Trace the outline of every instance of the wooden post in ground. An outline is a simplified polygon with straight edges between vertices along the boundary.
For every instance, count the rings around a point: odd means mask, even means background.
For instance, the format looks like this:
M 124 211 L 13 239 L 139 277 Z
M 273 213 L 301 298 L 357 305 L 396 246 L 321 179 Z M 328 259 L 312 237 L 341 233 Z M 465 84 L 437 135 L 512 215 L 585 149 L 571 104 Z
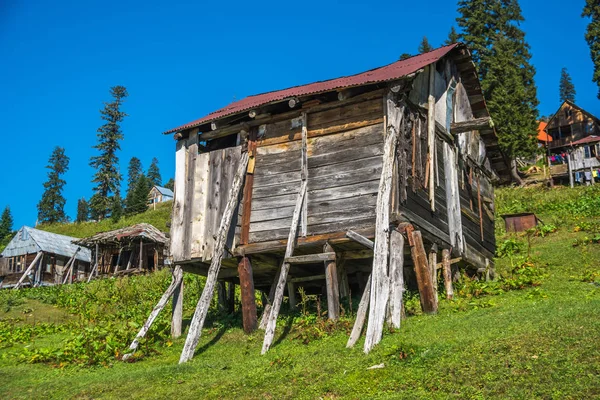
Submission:
M 435 83 L 436 64 L 435 63 L 428 65 L 429 71 L 429 83 L 428 106 L 428 116 L 427 120 L 428 126 L 427 133 L 428 131 L 428 153 L 429 155 L 427 169 L 428 172 L 429 198 L 431 210 L 435 212 L 435 169 L 434 156 L 436 148 L 435 141 Z
M 240 287 L 243 322 L 243 328 L 246 333 L 250 333 L 257 329 L 257 314 L 253 276 L 251 261 L 246 255 L 238 259 L 238 271 L 240 282 Z M 231 282 L 230 286 L 234 286 Z
M 340 299 L 345 299 L 350 297 L 350 289 L 347 272 L 346 271 L 346 260 L 341 256 L 336 259 L 338 274 L 338 281 L 339 285 Z
M 93 270 L 91 271 L 94 272 L 95 272 L 96 276 L 98 275 L 99 263 L 99 254 L 98 256 L 99 250 L 99 245 L 100 244 L 96 243 L 95 248 L 95 265 Z M 90 280 L 91 279 L 88 279 L 88 283 Z
M 284 261 L 282 265 L 279 278 L 275 292 L 275 294 L 265 331 L 265 335 L 261 352 L 264 355 L 269 349 L 272 343 L 274 337 L 277 319 L 280 309 L 286 284 L 287 276 L 290 268 L 290 264 Z M 306 193 L 307 185 L 307 180 L 303 180 L 297 197 L 286 248 L 284 259 L 292 256 L 295 248 L 296 237 L 299 219 Z
M 388 308 L 388 323 L 395 328 L 400 328 L 403 305 L 404 279 L 403 275 L 404 253 L 404 238 L 402 234 L 394 228 L 390 234 L 390 296 Z
M 44 252 L 39 251 L 34 259 L 24 272 L 14 288 L 15 290 L 19 289 L 23 282 L 25 278 L 31 271 L 42 256 Z
M 259 329 L 263 330 L 266 329 L 267 324 L 269 315 L 271 311 L 277 285 L 281 271 L 281 269 L 278 269 L 272 284 L 271 284 L 267 300 L 267 304 L 265 304 L 263 312 L 260 321 L 259 325 Z
M 371 287 L 371 275 L 369 275 L 365 288 L 360 301 L 354 325 L 348 341 L 346 347 L 350 348 L 354 346 L 358 340 L 360 336 L 366 319 L 367 313 L 369 306 Z
M 218 310 L 223 313 L 227 312 L 228 306 L 227 301 L 226 282 L 222 280 L 221 280 L 217 282 L 217 296 Z
M 408 243 L 411 245 L 411 254 L 415 270 L 420 297 L 420 301 L 423 312 L 430 314 L 437 312 L 437 305 L 435 302 L 431 277 L 426 254 L 422 240 L 421 232 L 417 231 L 409 231 L 408 234 L 412 236 L 412 241 Z
M 325 261 L 325 270 L 327 294 L 328 314 L 328 319 L 335 321 L 339 319 L 340 310 L 339 295 L 339 287 L 337 266 L 335 260 L 331 261 Z M 331 253 L 335 251 L 329 243 L 326 243 L 323 249 L 324 253 Z
M 200 299 L 197 305 L 188 333 L 180 359 L 179 363 L 183 363 L 188 361 L 192 358 L 200 337 L 202 328 L 214 293 L 214 287 L 216 283 L 225 247 L 227 236 L 242 184 L 248 163 L 248 152 L 242 154 L 229 194 L 227 203 L 224 211 L 222 217 L 215 243 L 205 285 Z
M 438 249 L 437 244 L 434 243 L 431 248 L 429 254 L 429 268 L 431 275 L 431 279 L 434 297 L 437 309 L 438 299 L 438 295 L 437 291 L 438 287 L 437 274 L 437 255 Z
M 235 286 L 236 286 L 234 282 L 229 282 L 227 285 L 227 310 L 228 314 L 233 314 L 235 311 Z
M 70 284 L 72 280 L 72 275 L 73 267 L 75 263 L 75 258 L 77 254 L 81 249 L 81 247 L 78 247 L 71 258 L 70 259 L 68 263 L 67 262 L 68 270 L 66 275 L 64 278 L 62 283 L 65 284 L 68 280 Z
M 90 272 L 88 276 L 87 283 L 89 283 L 94 275 L 95 272 L 98 266 L 97 261 L 96 263 Z
M 144 240 L 140 239 L 140 244 L 138 265 L 138 269 L 141 271 L 143 268 L 143 241 Z
M 130 352 L 124 355 L 121 359 L 126 360 L 133 355 L 139 345 L 139 341 L 145 336 L 154 321 L 165 306 L 177 287 L 181 283 L 182 277 L 182 273 L 174 272 L 171 283 L 161 298 L 156 306 L 155 306 L 147 320 L 136 336 L 129 348 Z M 176 266 L 175 269 L 181 270 L 181 266 Z
M 449 249 L 442 249 L 442 257 L 443 273 L 445 286 L 446 296 L 448 300 L 453 300 L 453 288 L 450 259 L 451 255 Z
M 124 247 L 120 246 L 117 260 L 113 274 L 114 275 L 119 271 L 121 258 L 123 250 L 123 248 Z
M 177 338 L 181 336 L 182 332 L 183 299 L 184 288 L 183 275 L 183 270 L 180 266 L 176 266 L 173 271 L 173 280 L 179 283 L 175 287 L 173 292 L 172 309 L 172 317 L 171 334 L 172 338 Z
M 288 282 L 287 285 L 289 304 L 289 306 L 291 310 L 295 310 L 297 309 L 296 288 L 296 284 L 293 282 Z

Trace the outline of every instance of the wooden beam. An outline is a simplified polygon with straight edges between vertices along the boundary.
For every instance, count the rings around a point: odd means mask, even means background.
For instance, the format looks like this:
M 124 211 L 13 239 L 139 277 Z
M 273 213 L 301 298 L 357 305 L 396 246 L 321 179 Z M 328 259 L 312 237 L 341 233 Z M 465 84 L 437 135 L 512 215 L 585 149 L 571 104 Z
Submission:
M 466 132 L 483 129 L 494 127 L 491 117 L 481 117 L 483 118 L 470 119 L 472 120 L 451 123 L 450 128 L 450 132 L 454 135 Z
M 434 243 L 429 253 L 429 261 L 428 265 L 431 276 L 431 279 L 435 303 L 437 308 L 438 300 L 438 295 L 437 290 L 438 292 L 437 270 L 436 266 L 437 262 L 437 255 L 438 249 L 437 244 Z
M 257 313 L 253 278 L 252 265 L 248 257 L 244 256 L 239 258 L 238 267 L 238 273 L 240 281 L 240 287 L 242 311 L 243 328 L 246 333 L 250 333 L 257 329 Z
M 282 301 L 288 273 L 290 267 L 289 263 L 283 262 L 280 273 L 279 279 L 277 285 L 273 302 L 266 327 L 262 350 L 260 354 L 265 354 L 269 349 L 272 343 L 274 337 L 277 319 Z M 292 256 L 295 246 L 295 242 L 300 214 L 307 190 L 307 181 L 303 180 L 297 197 L 288 239 L 284 258 Z
M 428 183 L 430 207 L 432 211 L 435 211 L 435 167 L 434 169 L 435 162 L 434 158 L 435 150 L 435 81 L 436 64 L 433 63 L 428 66 L 429 70 L 429 84 L 428 107 L 428 113 L 427 117 L 428 123 L 428 170 L 427 168 L 428 176 Z
M 290 279 L 289 282 L 296 283 L 306 282 L 318 280 L 325 280 L 326 276 L 325 274 L 319 274 L 321 275 L 316 275 L 304 277 L 298 277 Z
M 372 249 L 374 248 L 374 242 L 365 237 L 351 230 L 350 231 L 346 232 L 346 236 L 356 242 L 361 244 L 366 247 Z
M 336 252 L 327 252 L 325 253 L 320 253 L 307 255 L 287 257 L 283 261 L 290 264 L 304 264 L 319 263 L 329 261 L 335 261 L 336 257 Z
M 281 271 L 281 269 L 278 269 L 273 281 L 270 287 L 269 294 L 267 298 L 267 303 L 264 307 L 261 317 L 259 325 L 259 329 L 264 330 L 266 329 L 268 318 L 270 314 L 275 295 L 275 293 Z
M 390 234 L 390 295 L 388 309 L 388 323 L 393 327 L 397 329 L 400 328 L 403 305 L 404 279 L 403 273 L 404 261 L 404 238 L 402 234 L 394 228 Z
M 19 289 L 26 276 L 29 274 L 41 257 L 42 257 L 43 253 L 42 251 L 39 251 L 34 259 L 26 269 L 17 283 L 14 287 L 14 291 L 15 290 Z M 26 259 L 25 257 L 24 260 Z
M 172 307 L 172 315 L 171 334 L 172 338 L 177 338 L 181 336 L 182 332 L 183 304 L 184 283 L 183 280 L 183 272 L 182 267 L 176 266 L 173 271 L 173 280 L 179 283 L 175 287 L 173 292 Z
M 303 112 L 301 115 L 302 119 L 302 137 L 301 160 L 301 179 L 304 180 L 308 179 L 308 146 L 307 142 L 308 132 L 307 113 Z M 308 193 L 307 193 L 303 203 L 300 222 L 300 236 L 306 237 L 307 233 L 308 205 Z
M 451 265 L 459 262 L 462 261 L 462 257 L 458 257 L 449 260 L 449 264 Z M 444 264 L 444 261 L 437 263 L 436 266 L 437 269 L 443 268 Z
M 367 313 L 369 306 L 371 287 L 371 275 L 368 276 L 367 282 L 360 301 L 354 325 L 348 341 L 346 347 L 351 348 L 355 345 L 361 334 L 366 318 Z
M 437 312 L 437 305 L 434 298 L 433 287 L 431 280 L 431 276 L 428 265 L 427 257 L 422 240 L 421 232 L 417 231 L 409 231 L 408 234 L 412 235 L 411 248 L 411 254 L 413 261 L 420 297 L 420 301 L 423 312 L 430 314 Z
M 231 222 L 242 184 L 248 163 L 248 153 L 246 152 L 241 155 L 238 167 L 231 186 L 226 206 L 222 216 L 211 259 L 211 264 L 209 268 L 204 288 L 200 299 L 198 303 L 191 322 L 189 330 L 179 362 L 183 363 L 188 361 L 192 358 L 200 337 L 202 327 L 209 309 L 222 260 L 225 245 Z
M 339 319 L 340 310 L 339 295 L 339 287 L 337 267 L 334 249 L 329 243 L 326 243 L 323 248 L 324 252 L 323 254 L 329 254 L 333 253 L 333 258 L 325 262 L 326 287 L 327 291 L 328 315 L 328 319 L 335 321 Z
M 442 249 L 442 256 L 443 272 L 446 294 L 447 300 L 452 300 L 454 295 L 453 292 L 453 287 L 451 270 L 450 249 Z
M 294 108 L 300 104 L 300 100 L 296 97 L 290 99 L 289 98 L 288 105 L 290 108 Z
M 248 146 L 248 153 L 249 157 L 248 168 L 246 172 L 246 176 L 244 185 L 242 201 L 242 216 L 241 221 L 240 244 L 247 244 L 249 241 L 249 234 L 252 203 L 252 198 L 254 179 L 254 170 L 256 151 L 257 127 L 253 127 L 250 131 Z
M 291 281 L 287 283 L 289 306 L 291 310 L 295 310 L 297 308 L 296 293 L 296 287 L 295 283 Z

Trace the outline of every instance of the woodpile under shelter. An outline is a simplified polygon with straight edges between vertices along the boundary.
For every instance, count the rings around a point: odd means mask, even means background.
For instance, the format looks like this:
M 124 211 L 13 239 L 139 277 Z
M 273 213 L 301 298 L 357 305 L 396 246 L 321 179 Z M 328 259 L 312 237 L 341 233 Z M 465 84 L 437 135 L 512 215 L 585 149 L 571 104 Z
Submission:
M 35 229 L 24 225 L 17 232 L 2 253 L 3 263 L 3 268 L 0 272 L 2 279 L 0 288 L 11 288 L 27 286 L 45 286 L 84 280 L 89 275 L 91 255 L 89 249 L 72 243 L 76 238 Z
M 112 231 L 102 232 L 90 237 L 77 240 L 76 244 L 88 248 L 92 255 L 93 272 L 94 276 L 105 275 L 118 275 L 151 271 L 163 267 L 168 260 L 168 240 L 165 234 L 152 225 L 145 223 L 141 223 Z
M 365 352 L 380 340 L 385 318 L 399 326 L 404 277 L 419 287 L 422 307 L 429 313 L 437 309 L 437 258 L 449 266 L 458 260 L 478 271 L 488 270 L 495 251 L 493 181 L 508 175 L 468 48 L 461 44 L 455 44 L 359 74 L 247 97 L 194 121 L 165 132 L 176 138 L 176 171 L 171 241 L 173 262 L 187 271 L 209 276 L 188 335 L 181 362 L 190 358 L 206 314 L 206 300 L 211 298 L 217 280 L 241 284 L 244 330 L 255 329 L 257 322 L 254 288 L 268 294 L 269 308 L 263 315 L 266 329 L 263 353 L 271 345 L 280 304 L 286 294 L 292 307 L 299 287 L 326 295 L 329 317 L 338 318 L 340 297 L 361 292 L 369 310 Z

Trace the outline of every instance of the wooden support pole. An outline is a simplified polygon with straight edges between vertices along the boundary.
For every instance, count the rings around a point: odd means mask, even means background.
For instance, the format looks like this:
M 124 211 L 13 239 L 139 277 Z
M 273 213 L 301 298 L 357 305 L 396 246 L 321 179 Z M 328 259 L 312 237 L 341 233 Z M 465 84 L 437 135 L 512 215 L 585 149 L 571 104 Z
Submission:
M 347 272 L 346 271 L 346 261 L 343 257 L 338 258 L 336 262 L 337 264 L 340 299 L 350 298 L 350 289 Z
M 333 252 L 328 252 L 312 254 L 308 255 L 297 256 L 285 257 L 284 262 L 291 264 L 309 264 L 325 262 L 330 261 L 336 261 L 336 253 L 332 251 Z
M 360 301 L 356 317 L 355 323 L 346 346 L 347 348 L 351 348 L 355 345 L 361 334 L 366 318 L 367 313 L 369 306 L 371 287 L 371 275 L 368 276 L 367 282 Z
M 327 289 L 328 317 L 330 320 L 337 321 L 339 318 L 340 312 L 339 291 L 338 272 L 335 257 L 334 260 L 325 261 L 326 289 Z M 331 253 L 335 254 L 333 247 L 328 243 L 326 243 L 323 249 L 325 253 Z
M 435 188 L 434 184 L 435 180 L 434 158 L 435 150 L 435 78 L 436 66 L 434 62 L 428 66 L 429 70 L 429 84 L 428 107 L 428 155 L 429 153 L 427 172 L 428 170 L 428 180 L 429 198 L 431 210 L 435 212 Z
M 98 265 L 97 261 L 94 265 L 94 266 L 90 272 L 89 277 L 88 275 L 87 283 L 89 283 L 94 275 L 95 272 L 98 266 Z
M 450 132 L 454 135 L 461 133 L 493 127 L 492 119 L 489 117 L 482 117 L 460 122 L 455 122 L 450 124 Z
M 41 251 L 37 253 L 35 258 L 34 259 L 26 269 L 17 283 L 14 288 L 15 290 L 19 289 L 23 282 L 25 278 L 31 271 L 42 256 L 43 252 L 41 252 Z M 22 266 L 25 263 L 23 262 Z
M 372 249 L 374 248 L 374 244 L 372 241 L 365 237 L 353 231 L 349 231 L 345 233 L 347 237 L 357 242 L 368 248 Z
M 124 247 L 120 246 L 117 261 L 115 267 L 115 269 L 113 273 L 113 275 L 117 273 L 119 271 L 121 258 L 122 256 L 123 248 Z
M 291 310 L 295 310 L 297 309 L 296 290 L 296 285 L 293 281 L 288 281 L 287 286 L 288 292 L 289 306 Z
M 407 232 L 412 235 L 411 248 L 411 254 L 415 270 L 420 297 L 420 301 L 423 312 L 430 314 L 437 312 L 437 305 L 435 302 L 430 271 L 428 265 L 427 257 L 422 240 L 421 232 L 417 231 Z
M 136 350 L 139 345 L 139 341 L 144 337 L 150 328 L 152 324 L 156 318 L 165 306 L 170 298 L 173 294 L 176 288 L 181 282 L 182 278 L 182 274 L 174 272 L 172 280 L 170 285 L 165 292 L 161 298 L 156 306 L 155 306 L 147 320 L 134 339 L 129 348 L 130 352 L 126 354 L 121 359 L 126 360 L 132 356 Z M 175 269 L 181 270 L 181 266 L 176 266 Z
M 218 308 L 219 312 L 224 313 L 226 313 L 228 308 L 227 299 L 226 282 L 222 280 L 221 280 L 217 282 L 217 298 Z
M 214 288 L 220 268 L 226 242 L 227 234 L 229 230 L 235 207 L 238 200 L 243 179 L 248 163 L 248 152 L 242 154 L 237 171 L 232 184 L 225 209 L 223 213 L 215 243 L 204 289 L 195 311 L 188 333 L 180 359 L 179 363 L 183 363 L 188 361 L 192 358 L 200 338 L 201 332 L 214 292 Z
M 261 317 L 259 325 L 259 329 L 265 330 L 267 325 L 268 319 L 272 308 L 272 304 L 274 300 L 276 288 L 280 277 L 281 269 L 278 269 L 273 281 L 270 287 L 269 294 L 267 300 L 268 301 L 265 305 Z
M 449 301 L 453 299 L 453 287 L 451 269 L 451 259 L 450 261 L 451 254 L 449 249 L 442 249 L 442 257 L 443 273 L 446 293 L 446 297 Z
M 72 275 L 73 267 L 75 262 L 75 258 L 78 253 L 81 249 L 81 247 L 78 247 L 71 258 L 70 259 L 67 264 L 68 268 L 68 271 L 62 282 L 64 285 L 68 280 L 70 284 L 72 280 Z
M 98 275 L 99 263 L 99 245 L 100 244 L 96 243 L 95 248 L 95 265 L 93 270 L 91 271 L 96 273 L 96 277 Z M 88 279 L 88 283 L 90 280 L 91 279 Z
M 242 308 L 243 324 L 243 328 L 246 333 L 250 333 L 257 329 L 257 314 L 252 266 L 250 259 L 246 256 L 238 258 L 238 273 L 240 281 L 241 304 Z
M 290 267 L 289 263 L 283 262 L 273 301 L 266 328 L 261 354 L 265 354 L 269 349 L 272 343 L 274 337 L 277 319 L 282 301 L 288 273 Z M 297 198 L 293 215 L 284 258 L 292 256 L 295 247 L 296 237 L 300 214 L 306 193 L 307 185 L 307 180 L 303 180 Z
M 403 273 L 404 261 L 404 237 L 400 232 L 394 229 L 390 234 L 390 296 L 388 308 L 388 324 L 397 329 L 400 328 L 403 305 L 404 279 Z
M 142 239 L 140 239 L 139 252 L 138 269 L 141 270 L 143 269 L 143 243 Z
M 235 290 L 236 284 L 233 282 L 229 282 L 227 285 L 227 305 L 228 307 L 227 312 L 232 315 L 235 311 Z
M 173 280 L 179 283 L 175 287 L 173 292 L 172 309 L 172 315 L 171 334 L 172 338 L 177 338 L 181 336 L 182 332 L 183 304 L 184 285 L 183 278 L 183 270 L 180 266 L 176 266 L 173 271 Z
M 436 269 L 437 261 L 437 256 L 438 248 L 435 242 L 429 252 L 429 261 L 428 265 L 431 276 L 432 287 L 433 289 L 434 299 L 437 309 L 438 299 L 438 295 L 437 290 L 438 292 L 437 267 Z
M 307 142 L 308 138 L 307 113 L 303 112 L 301 115 L 302 121 L 302 135 L 301 168 L 301 180 L 307 180 L 308 176 L 308 146 Z M 303 202 L 301 215 L 300 218 L 300 236 L 307 236 L 308 207 L 308 193 L 307 193 Z

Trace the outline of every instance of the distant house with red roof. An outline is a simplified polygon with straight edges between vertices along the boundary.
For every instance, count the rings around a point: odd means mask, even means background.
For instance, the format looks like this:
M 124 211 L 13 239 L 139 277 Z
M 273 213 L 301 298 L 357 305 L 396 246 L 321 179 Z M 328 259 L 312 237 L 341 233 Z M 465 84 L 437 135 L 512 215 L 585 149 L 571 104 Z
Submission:
M 552 137 L 546 132 L 547 122 L 541 121 L 539 121 L 537 138 L 539 147 L 547 147 L 550 141 L 551 142 L 552 141 Z

